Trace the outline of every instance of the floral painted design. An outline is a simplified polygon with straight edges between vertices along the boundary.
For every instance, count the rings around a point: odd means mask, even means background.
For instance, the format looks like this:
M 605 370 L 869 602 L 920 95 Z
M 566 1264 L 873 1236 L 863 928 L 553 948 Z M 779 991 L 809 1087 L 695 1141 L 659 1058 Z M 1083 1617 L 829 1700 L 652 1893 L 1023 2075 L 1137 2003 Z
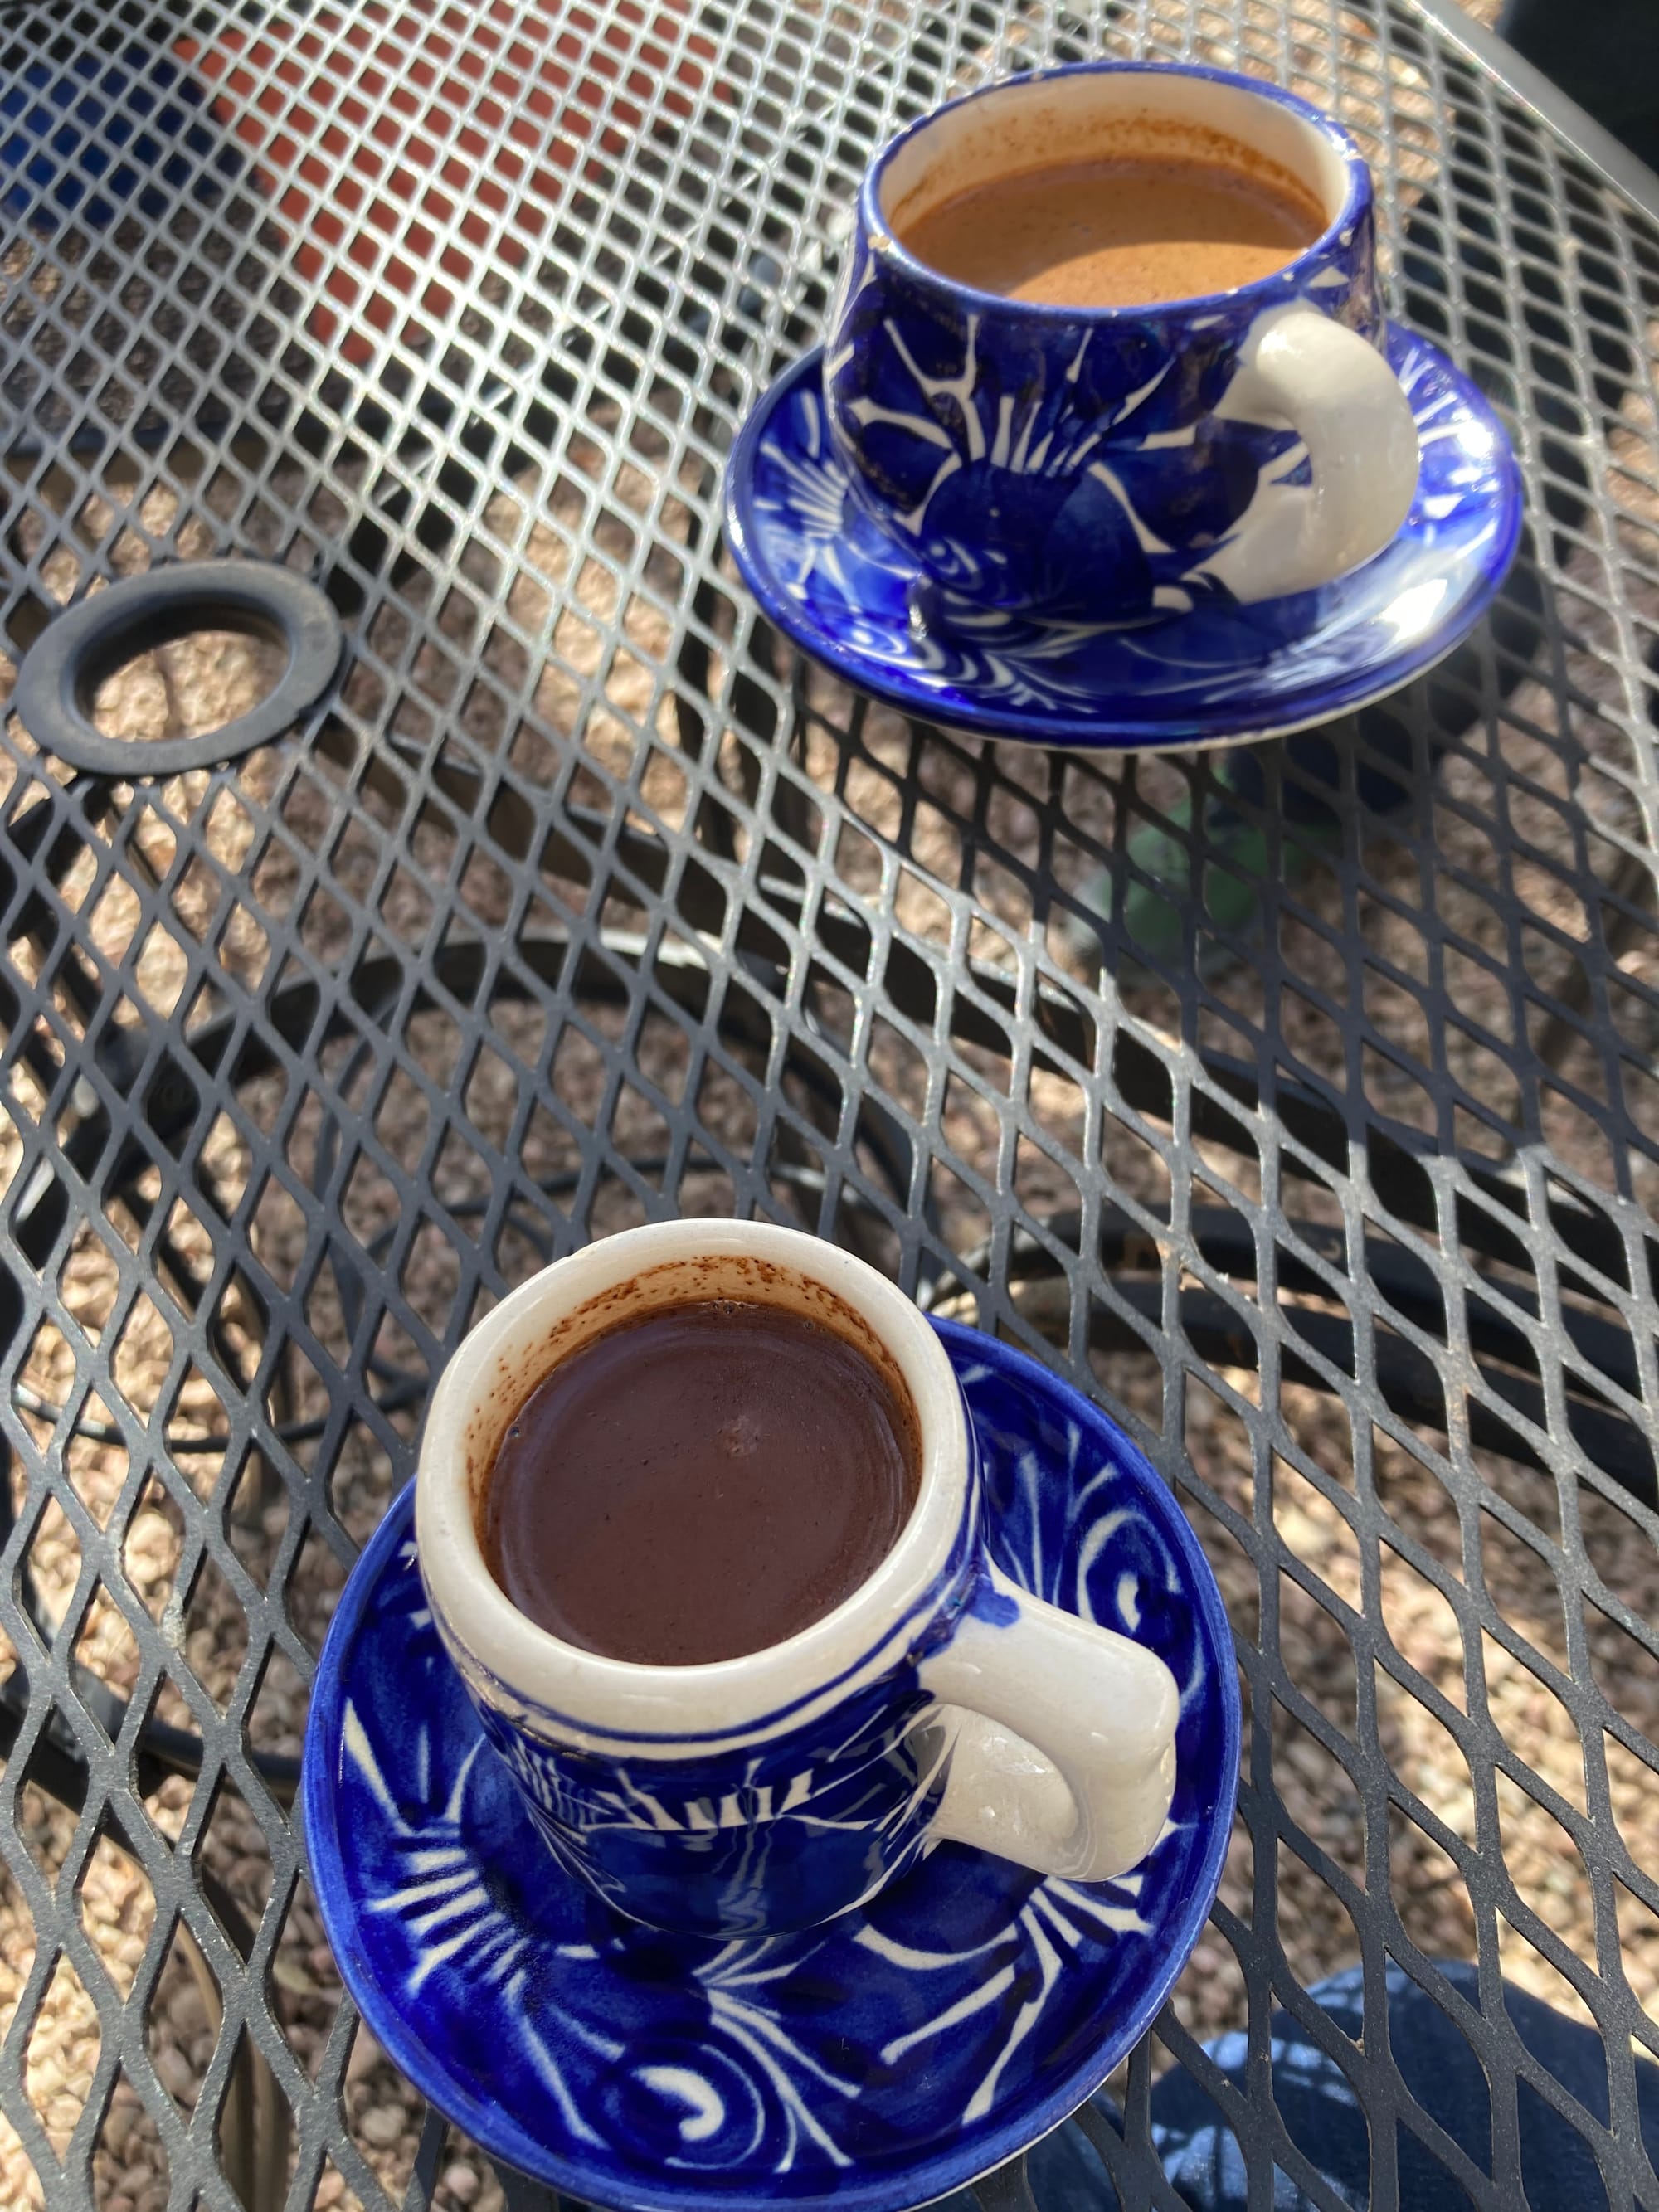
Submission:
M 1358 146 L 1331 118 L 1285 89 L 1224 70 L 1100 58 L 991 81 L 904 128 L 878 155 L 861 181 L 825 353 L 823 391 L 832 441 L 856 498 L 933 581 L 934 623 L 999 617 L 1043 622 L 1148 622 L 1228 599 L 1272 598 L 1271 575 L 1319 573 L 1284 551 L 1310 527 L 1309 503 L 1285 491 L 1304 467 L 1284 384 L 1255 381 L 1257 344 L 1287 317 L 1314 317 L 1349 334 L 1346 363 L 1386 334 L 1376 253 L 1373 179 Z M 964 158 L 983 164 L 1032 122 L 1072 145 L 1089 143 L 1134 106 L 1169 126 L 1231 129 L 1218 118 L 1255 116 L 1237 134 L 1255 144 L 1260 126 L 1320 202 L 1326 221 L 1281 266 L 1229 290 L 1102 309 L 994 296 L 915 258 L 896 211 L 934 181 L 955 190 Z M 1375 481 L 1374 527 L 1385 530 L 1402 503 L 1407 461 L 1397 399 L 1389 394 L 1390 451 Z M 1323 415 L 1330 370 L 1294 386 Z M 1328 544 L 1375 543 L 1354 514 Z
M 1430 343 L 1395 326 L 1388 332 L 1387 356 L 1413 406 L 1422 456 L 1417 492 L 1407 522 L 1392 544 L 1363 568 L 1317 590 L 1244 608 L 1216 590 L 1164 621 L 1120 625 L 1041 623 L 994 611 L 966 618 L 922 578 L 918 555 L 878 528 L 854 490 L 829 429 L 822 355 L 808 356 L 773 387 L 744 428 L 728 473 L 728 535 L 739 566 L 765 611 L 798 644 L 854 683 L 921 717 L 1000 737 L 1107 746 L 1189 743 L 1273 733 L 1335 716 L 1394 689 L 1448 653 L 1482 614 L 1509 568 L 1522 514 L 1520 478 L 1504 429 L 1481 395 Z M 803 514 L 793 487 L 806 477 L 812 483 L 811 514 Z
M 553 1865 L 438 1643 L 414 1565 L 410 1494 L 398 1500 L 354 1577 L 320 1668 L 307 1756 L 307 1824 L 319 1894 L 349 1985 L 376 2036 L 432 2099 L 499 2155 L 587 2199 L 676 2212 L 779 2200 L 877 2212 L 945 2192 L 1035 2139 L 1082 2100 L 1146 2028 L 1202 1923 L 1218 1875 L 1236 1784 L 1239 1713 L 1231 1642 L 1210 1573 L 1166 1487 L 1103 1414 L 1031 1362 L 963 1328 L 942 1328 L 983 1446 L 996 1555 L 1026 1588 L 1152 1644 L 1182 1684 L 1177 1794 L 1163 1834 L 1142 1866 L 1115 1881 L 1085 1886 L 1040 1877 L 978 1852 L 946 1844 L 858 1910 L 805 1933 L 719 1943 L 661 1934 L 622 1918 Z
M 892 508 L 907 540 L 960 620 L 1011 610 L 1026 619 L 1066 619 L 1081 574 L 1134 623 L 1225 596 L 1200 568 L 1244 515 L 1262 472 L 1295 467 L 1304 456 L 1291 434 L 1215 415 L 1235 349 L 1174 351 L 1167 332 L 1140 325 L 1124 333 L 1084 327 L 1068 332 L 1061 355 L 1052 340 L 982 349 L 979 316 L 907 332 L 890 314 L 864 322 L 855 301 L 823 371 L 840 454 Z M 837 388 L 856 380 L 856 396 Z

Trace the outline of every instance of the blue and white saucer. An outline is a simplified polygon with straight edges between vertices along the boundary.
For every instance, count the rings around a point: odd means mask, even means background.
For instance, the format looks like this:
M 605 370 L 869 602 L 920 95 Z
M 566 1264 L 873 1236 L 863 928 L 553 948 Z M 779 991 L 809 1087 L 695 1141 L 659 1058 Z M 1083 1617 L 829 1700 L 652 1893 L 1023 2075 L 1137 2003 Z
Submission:
M 1386 696 L 1449 653 L 1486 611 L 1512 559 L 1522 521 L 1522 481 L 1504 430 L 1480 391 L 1425 338 L 1390 325 L 1387 356 L 1413 405 L 1422 456 L 1417 494 L 1406 523 L 1389 546 L 1356 572 L 1317 590 L 1243 608 L 1224 595 L 1152 625 L 1041 630 L 1027 623 L 1000 637 L 943 629 L 923 618 L 920 573 L 908 551 L 864 513 L 832 448 L 822 397 L 822 349 L 804 356 L 762 398 L 739 434 L 726 473 L 726 533 L 735 561 L 764 611 L 798 646 L 859 688 L 921 719 L 1001 738 L 1042 744 L 1141 749 L 1267 738 L 1322 722 Z
M 970 1329 L 939 1323 L 983 1451 L 993 1549 L 1004 1568 L 1034 1592 L 1151 1644 L 1182 1685 L 1176 1792 L 1164 1832 L 1139 1869 L 1112 1882 L 1079 1887 L 950 1844 L 860 1910 L 805 1934 L 726 1944 L 668 1936 L 621 1918 L 556 1869 L 440 1646 L 414 1563 L 412 1484 L 396 1500 L 350 1577 L 320 1660 L 307 1730 L 302 1793 L 313 1881 L 343 1980 L 374 2035 L 431 2101 L 498 2158 L 589 2202 L 652 2212 L 750 2212 L 757 2202 L 892 2212 L 950 2192 L 1041 2138 L 1096 2088 L 1154 2020 L 1208 1915 L 1225 1855 L 1237 1779 L 1241 1718 L 1231 1636 L 1212 1571 L 1167 1486 L 1103 1413 L 1035 1362 Z

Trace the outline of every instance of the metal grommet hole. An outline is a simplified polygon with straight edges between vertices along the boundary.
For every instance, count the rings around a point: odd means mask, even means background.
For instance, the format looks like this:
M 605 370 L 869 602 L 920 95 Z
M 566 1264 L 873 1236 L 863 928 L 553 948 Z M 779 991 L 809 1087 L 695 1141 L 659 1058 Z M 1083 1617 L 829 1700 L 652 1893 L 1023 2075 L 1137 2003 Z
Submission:
M 21 724 L 38 744 L 73 767 L 120 779 L 171 775 L 227 762 L 271 740 L 298 722 L 319 701 L 337 670 L 343 644 L 339 620 L 326 596 L 311 581 L 283 568 L 246 559 L 178 564 L 122 580 L 81 601 L 51 623 L 25 657 L 13 702 Z M 218 678 L 181 709 L 180 678 L 202 678 L 216 668 Z

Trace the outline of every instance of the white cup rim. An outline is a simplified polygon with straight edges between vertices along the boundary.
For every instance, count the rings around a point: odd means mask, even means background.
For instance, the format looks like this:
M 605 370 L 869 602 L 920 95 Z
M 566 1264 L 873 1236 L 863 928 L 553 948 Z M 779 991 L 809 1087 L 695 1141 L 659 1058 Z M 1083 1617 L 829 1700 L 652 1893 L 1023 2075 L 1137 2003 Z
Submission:
M 824 1241 L 775 1224 L 702 1219 L 647 1225 L 605 1238 L 555 1263 L 520 1286 L 465 1337 L 438 1380 L 422 1443 L 416 1478 L 416 1537 L 421 1573 L 439 1630 L 474 1693 L 531 1732 L 563 1743 L 626 1744 L 641 1752 L 717 1748 L 714 1740 L 775 1732 L 882 1671 L 941 1595 L 940 1582 L 973 1516 L 965 1407 L 941 1341 L 911 1300 L 866 1262 Z M 874 1332 L 902 1376 L 918 1419 L 920 1468 L 917 1499 L 892 1548 L 864 1583 L 830 1613 L 786 1639 L 745 1656 L 684 1667 L 658 1667 L 607 1657 L 562 1641 L 514 1607 L 489 1571 L 475 1510 L 500 1433 L 550 1363 L 537 1367 L 535 1352 L 562 1322 L 596 1330 L 591 1310 L 622 1286 L 659 1270 L 669 1285 L 676 1271 L 707 1261 L 775 1270 L 780 1296 L 791 1280 L 826 1291 Z
M 1297 94 L 1266 80 L 1200 64 L 1097 58 L 1022 72 L 993 80 L 939 106 L 915 119 L 882 148 L 866 167 L 859 191 L 860 218 L 868 240 L 915 282 L 983 313 L 1005 319 L 1047 323 L 1107 325 L 1206 313 L 1249 300 L 1253 293 L 1279 290 L 1304 263 L 1349 241 L 1372 200 L 1370 168 L 1352 135 L 1333 117 Z M 1346 182 L 1342 201 L 1321 233 L 1282 268 L 1230 290 L 1114 307 L 1012 300 L 947 276 L 914 256 L 889 223 L 882 202 L 884 178 L 896 160 L 945 119 L 975 104 L 1036 93 L 1056 79 L 1091 76 L 1202 82 L 1255 96 L 1287 111 L 1328 147 L 1344 164 Z

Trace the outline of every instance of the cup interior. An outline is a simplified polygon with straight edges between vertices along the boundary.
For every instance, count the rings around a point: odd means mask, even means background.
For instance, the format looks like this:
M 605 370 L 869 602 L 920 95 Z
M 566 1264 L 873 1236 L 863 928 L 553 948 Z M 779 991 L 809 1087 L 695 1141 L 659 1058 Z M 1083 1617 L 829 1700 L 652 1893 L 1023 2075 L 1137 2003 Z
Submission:
M 887 1382 L 908 1426 L 910 1462 L 919 1490 L 922 1464 L 922 1422 L 903 1367 L 878 1327 L 852 1304 L 810 1273 L 757 1254 L 706 1252 L 644 1265 L 544 1321 L 542 1328 L 522 1336 L 490 1389 L 476 1402 L 463 1439 L 474 1529 L 482 1543 L 490 1474 L 506 1430 L 530 1395 L 558 1366 L 591 1343 L 663 1310 L 689 1303 L 726 1299 L 786 1309 L 830 1330 L 868 1359 Z
M 898 141 L 878 169 L 877 205 L 886 228 L 899 234 L 956 194 L 996 178 L 1039 167 L 1106 158 L 1182 158 L 1221 163 L 1315 198 L 1328 228 L 1343 213 L 1352 186 L 1349 161 L 1338 131 L 1288 103 L 1236 81 L 1194 72 L 1109 67 L 1063 70 L 1012 81 L 949 105 Z
M 876 1677 L 965 1559 L 973 1522 L 972 1455 L 963 1397 L 941 1340 L 908 1297 L 867 1264 L 835 1246 L 771 1224 L 688 1219 L 641 1226 L 581 1249 L 520 1285 L 469 1333 L 441 1376 L 428 1414 L 416 1482 L 416 1537 L 423 1579 L 441 1632 L 476 1694 L 532 1727 L 662 1747 L 716 1742 L 845 1693 L 848 1683 Z M 785 1304 L 836 1328 L 878 1363 L 915 1419 L 919 1477 L 914 1503 L 891 1547 L 866 1580 L 822 1619 L 747 1656 L 671 1668 L 618 1660 L 561 1641 L 515 1607 L 489 1571 L 479 1528 L 490 1474 L 505 1429 L 536 1386 L 560 1360 L 617 1324 L 669 1300 L 727 1295 Z

